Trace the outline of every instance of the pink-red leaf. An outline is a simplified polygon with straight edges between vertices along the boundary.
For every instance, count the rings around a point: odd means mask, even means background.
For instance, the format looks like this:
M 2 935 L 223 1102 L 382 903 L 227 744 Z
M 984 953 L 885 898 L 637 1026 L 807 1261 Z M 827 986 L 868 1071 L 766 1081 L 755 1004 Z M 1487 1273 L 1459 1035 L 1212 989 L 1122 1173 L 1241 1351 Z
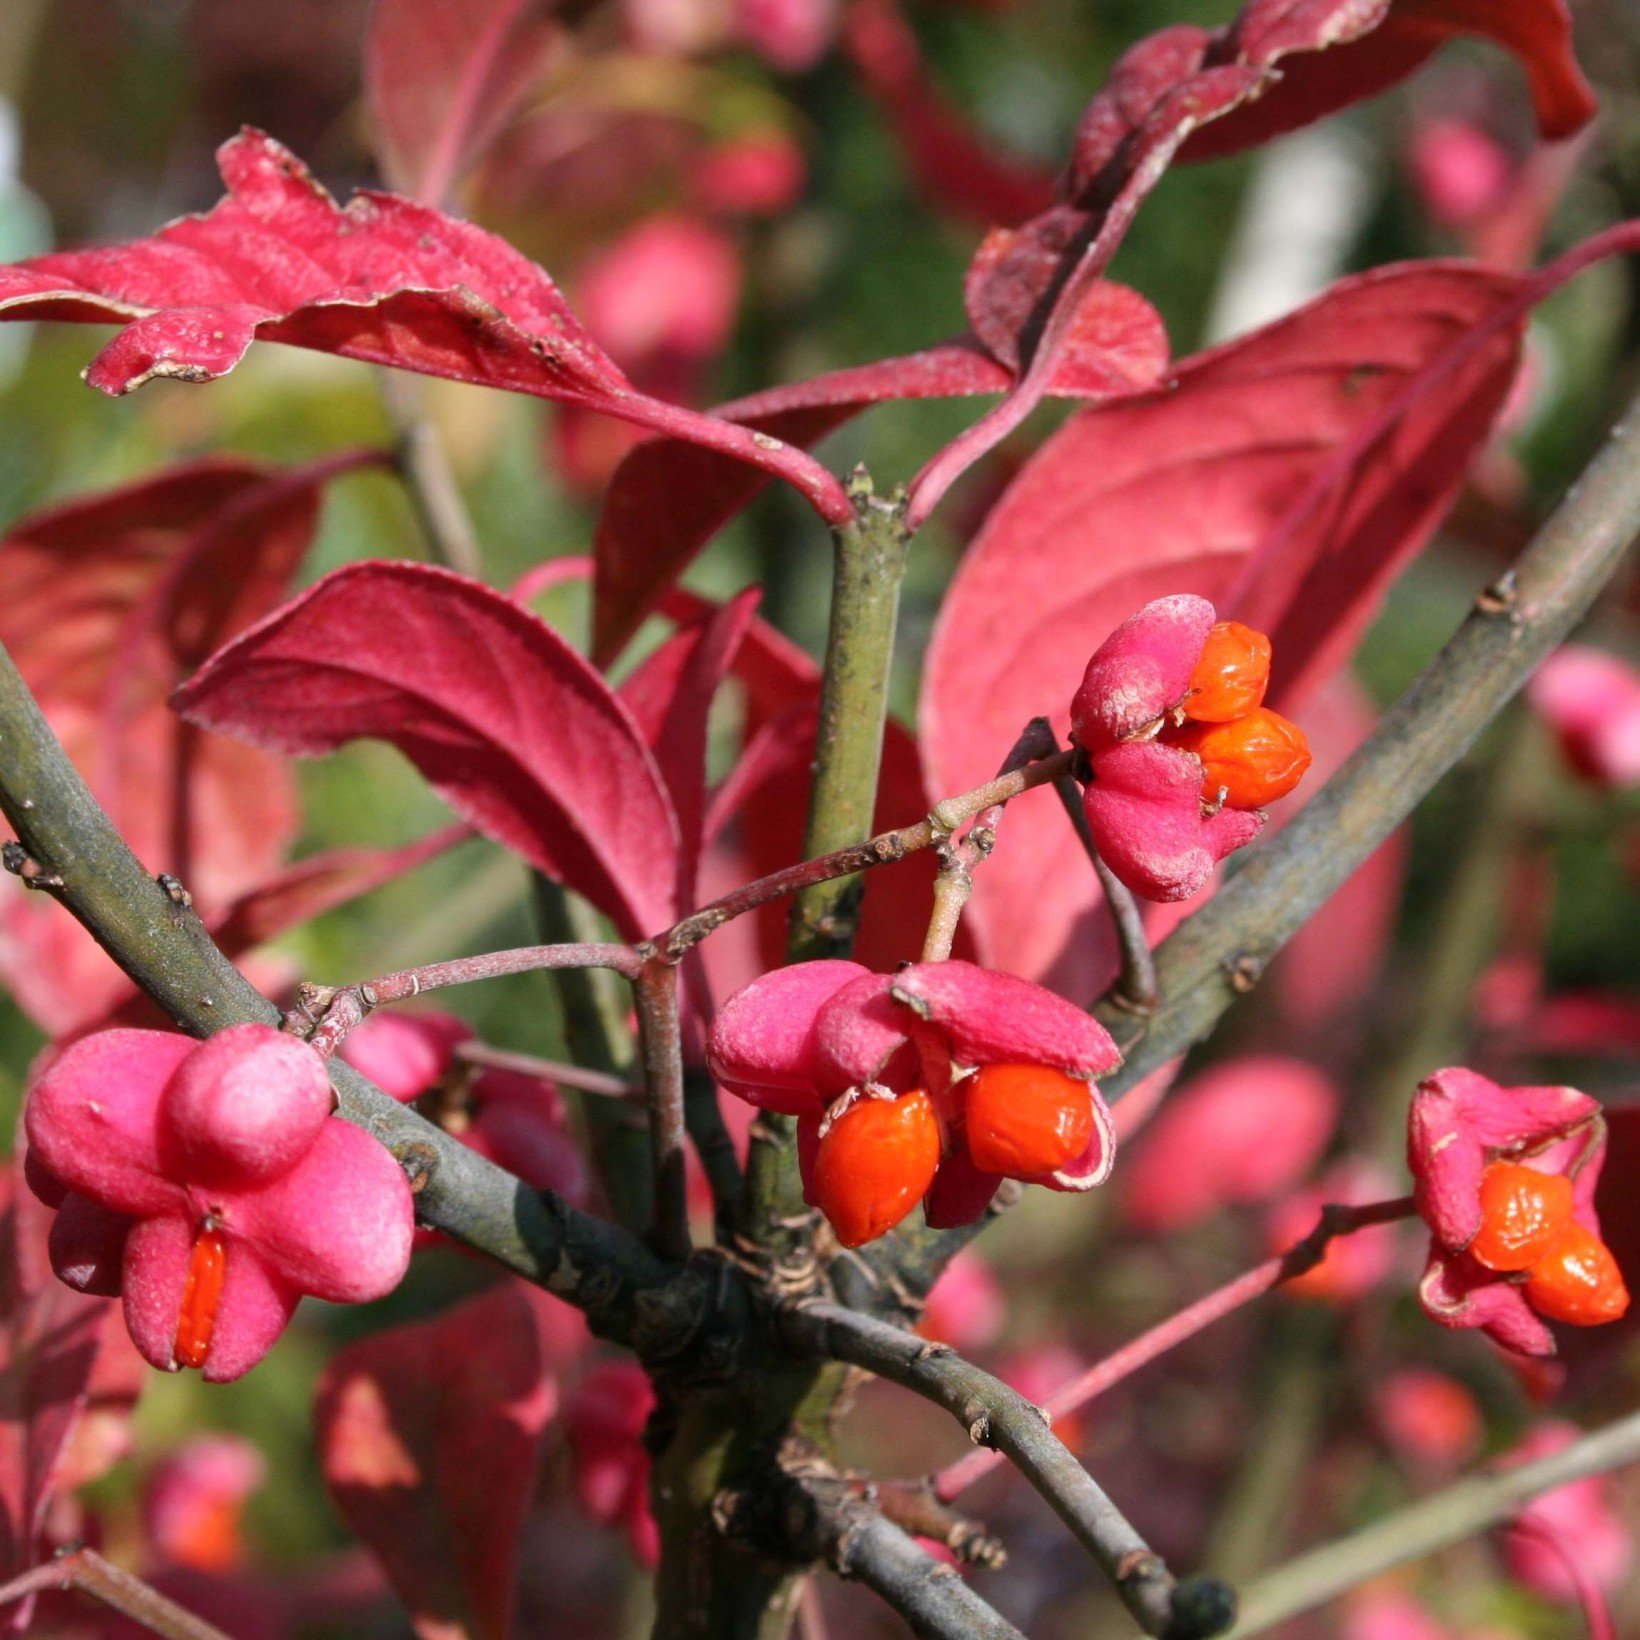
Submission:
M 45 1250 L 51 1212 L 38 1203 L 22 1180 L 20 1162 L 0 1167 L 0 1353 L 0 1581 L 33 1565 L 56 1471 L 83 1409 L 102 1345 L 109 1300 L 82 1295 L 56 1281 Z M 28 1621 L 29 1602 L 0 1616 L 5 1632 L 22 1632 Z
M 680 440 L 656 439 L 642 444 L 625 459 L 611 483 L 595 536 L 594 656 L 603 663 L 614 657 L 664 592 L 713 535 L 749 503 L 768 479 L 744 464 Z M 832 372 L 805 382 L 778 387 L 720 407 L 714 414 L 796 447 L 812 444 L 872 404 L 894 401 L 1006 392 L 1013 377 L 970 338 L 962 338 L 910 355 Z M 1050 392 L 1095 401 L 1143 390 L 1158 381 L 1170 358 L 1165 330 L 1151 305 L 1127 287 L 1104 281 L 1091 288 L 1076 318 L 1075 333 Z
M 466 170 L 506 126 L 541 75 L 557 31 L 546 18 L 546 0 L 374 0 L 365 41 L 364 84 L 384 173 L 392 187 L 433 204 L 442 203 Z
M 172 689 L 216 647 L 276 605 L 313 536 L 321 485 L 359 460 L 347 457 L 283 471 L 235 459 L 182 464 L 148 480 L 66 503 L 20 520 L 0 542 L 7 592 L 0 604 L 0 636 L 76 765 L 146 865 L 181 875 L 203 908 L 219 906 L 274 870 L 295 832 L 297 817 L 293 785 L 279 761 L 246 746 L 200 734 L 177 721 L 167 706 Z M 0 888 L 0 973 L 22 1007 L 47 1030 L 60 1031 L 99 1014 L 127 983 L 83 929 L 45 896 L 21 894 L 12 883 Z
M 684 623 L 623 684 L 619 693 L 654 755 L 677 812 L 680 834 L 678 904 L 686 908 L 692 900 L 702 842 L 706 799 L 708 725 L 713 701 L 734 663 L 756 610 L 761 593 L 752 587 L 717 609 L 707 610 Z
M 520 1281 L 509 1280 L 433 1319 L 391 1329 L 338 1352 L 321 1380 L 315 1412 L 316 1434 L 327 1486 L 350 1527 L 378 1559 L 422 1637 L 504 1640 L 511 1627 L 519 1538 L 536 1481 L 543 1432 L 557 1411 L 556 1353 L 544 1310 L 556 1302 Z
M 1131 48 L 1083 115 L 1058 203 L 1013 233 L 994 232 L 981 248 L 967 279 L 968 312 L 975 332 L 1001 361 L 1016 368 L 1043 351 L 1047 369 L 1079 295 L 1108 265 L 1140 204 L 1187 142 L 1200 155 L 1231 151 L 1313 120 L 1404 78 L 1448 38 L 1471 34 L 1486 35 L 1520 55 L 1530 74 L 1545 134 L 1567 136 L 1592 116 L 1594 101 L 1572 58 L 1565 0 L 1251 0 L 1235 23 L 1215 32 L 1185 25 L 1166 29 Z M 1040 380 L 1032 380 L 1033 403 L 1042 393 Z
M 1348 280 L 1307 308 L 1264 330 L 1184 363 L 1170 389 L 1079 413 L 1029 463 L 987 520 L 949 592 L 929 651 L 922 706 L 923 747 L 935 796 L 982 782 L 1029 717 L 1046 712 L 1063 735 L 1069 700 L 1090 652 L 1132 610 L 1161 595 L 1193 591 L 1272 634 L 1283 693 L 1317 679 L 1320 635 L 1358 627 L 1392 570 L 1429 536 L 1513 380 L 1520 323 L 1503 323 L 1464 364 L 1410 395 L 1409 386 L 1520 297 L 1520 280 L 1462 264 L 1413 264 Z M 1056 806 L 1026 798 L 1010 812 L 1001 845 L 978 877 L 971 912 L 985 960 L 1085 995 L 1104 978 L 1109 953 L 1095 885 Z M 1241 581 L 1262 589 L 1256 617 L 1231 595 Z M 1044 881 L 1057 884 L 1050 904 L 1040 901 Z
M 677 821 L 654 760 L 627 711 L 598 674 L 544 623 L 498 592 L 438 567 L 367 561 L 334 572 L 222 651 L 177 693 L 178 709 L 190 720 L 289 754 L 320 755 L 360 736 L 386 739 L 404 753 L 465 820 L 593 901 L 635 938 L 671 921 L 679 845 Z
M 295 863 L 236 898 L 208 920 L 214 942 L 230 957 L 251 950 L 308 921 L 379 888 L 432 859 L 472 835 L 471 828 L 458 822 L 398 848 L 376 849 L 343 848 L 326 851 Z
M 848 516 L 848 502 L 836 480 L 801 452 L 741 427 L 639 394 L 580 324 L 548 274 L 504 241 L 475 227 L 393 194 L 361 192 L 341 209 L 293 154 L 264 134 L 248 128 L 217 150 L 228 196 L 206 214 L 178 219 L 147 240 L 91 251 L 63 252 L 0 268 L 0 317 L 118 323 L 125 327 L 88 367 L 87 381 L 107 393 L 122 394 L 157 376 L 204 382 L 234 369 L 255 339 L 278 341 L 356 359 L 585 406 L 717 449 L 788 479 L 828 520 Z

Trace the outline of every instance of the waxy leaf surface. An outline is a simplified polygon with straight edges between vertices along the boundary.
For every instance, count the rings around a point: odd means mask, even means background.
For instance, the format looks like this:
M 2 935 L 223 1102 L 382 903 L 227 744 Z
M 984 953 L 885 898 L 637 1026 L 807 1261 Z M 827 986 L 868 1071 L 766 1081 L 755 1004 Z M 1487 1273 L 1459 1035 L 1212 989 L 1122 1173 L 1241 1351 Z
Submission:
M 601 677 L 552 630 L 506 596 L 449 571 L 426 565 L 370 561 L 341 568 L 220 652 L 177 695 L 178 708 L 189 720 L 285 753 L 316 756 L 362 736 L 385 739 L 402 751 L 465 820 L 606 910 L 630 938 L 653 932 L 672 920 L 679 844 L 676 818 L 659 772 L 631 717 Z

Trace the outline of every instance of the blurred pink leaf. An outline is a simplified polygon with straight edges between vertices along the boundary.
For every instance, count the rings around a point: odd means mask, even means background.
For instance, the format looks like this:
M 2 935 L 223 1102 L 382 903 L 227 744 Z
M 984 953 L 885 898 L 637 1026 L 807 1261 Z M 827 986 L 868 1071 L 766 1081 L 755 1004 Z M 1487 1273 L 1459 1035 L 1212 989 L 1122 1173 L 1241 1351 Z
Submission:
M 1020 222 L 1049 208 L 1055 185 L 1051 173 L 996 149 L 929 79 L 914 32 L 892 0 L 856 0 L 843 15 L 842 41 L 867 91 L 892 130 L 920 192 L 929 204 L 985 226 Z
M 103 1326 L 111 1301 L 79 1294 L 55 1280 L 45 1248 L 52 1213 L 37 1201 L 22 1180 L 20 1162 L 0 1169 L 0 1370 L 0 1582 L 33 1565 L 54 1476 L 82 1412 L 103 1341 Z M 33 1603 L 26 1601 L 0 1615 L 0 1628 L 9 1633 L 25 1633 Z
M 542 1312 L 563 1306 L 519 1280 L 511 1279 L 429 1320 L 390 1329 L 337 1352 L 320 1383 L 315 1410 L 316 1437 L 328 1489 L 348 1524 L 376 1556 L 423 1637 L 503 1640 L 510 1630 L 521 1528 L 536 1482 L 543 1433 L 558 1408 L 556 1321 Z
M 848 503 L 835 479 L 801 453 L 735 425 L 640 394 L 581 325 L 546 272 L 506 242 L 472 225 L 393 194 L 362 191 L 341 209 L 293 154 L 261 132 L 247 128 L 217 151 L 229 196 L 204 215 L 180 218 L 147 239 L 97 250 L 62 252 L 0 268 L 0 319 L 39 318 L 124 325 L 85 372 L 92 387 L 122 395 L 156 376 L 203 382 L 233 370 L 256 339 L 276 341 L 360 360 L 579 405 L 705 444 L 787 478 L 829 520 L 848 516 Z
M 594 655 L 602 664 L 616 655 L 654 604 L 711 537 L 750 502 L 767 480 L 742 464 L 678 440 L 656 438 L 638 447 L 623 462 L 610 485 L 595 537 Z M 791 445 L 809 446 L 871 405 L 892 401 L 1004 392 L 1013 378 L 970 337 L 966 337 L 910 355 L 832 372 L 807 381 L 778 387 L 720 407 L 714 414 Z M 1092 287 L 1078 315 L 1073 339 L 1050 391 L 1063 396 L 1100 401 L 1152 387 L 1168 366 L 1168 344 L 1160 319 L 1149 303 L 1126 287 L 1104 281 Z
M 545 0 L 375 0 L 369 19 L 363 63 L 364 85 L 384 174 L 395 189 L 433 204 L 442 203 L 467 169 L 514 116 L 542 73 L 556 33 Z
M 1519 324 L 1504 326 L 1473 358 L 1403 404 L 1412 383 L 1521 292 L 1515 278 L 1459 264 L 1410 265 L 1349 279 L 1305 309 L 1257 333 L 1184 362 L 1168 389 L 1079 413 L 1036 454 L 988 518 L 950 589 L 929 649 L 921 712 L 931 794 L 960 791 L 988 777 L 1025 720 L 1045 712 L 1064 735 L 1070 699 L 1091 650 L 1136 608 L 1163 594 L 1194 592 L 1273 635 L 1278 702 L 1319 640 L 1370 610 L 1388 574 L 1429 536 L 1505 394 L 1515 366 Z M 1096 885 L 1052 796 L 1014 804 L 1000 848 L 978 876 L 970 913 L 984 959 L 1037 979 L 1050 974 L 1073 995 L 1091 995 L 1109 965 Z M 1039 893 L 1044 881 L 1057 884 L 1050 902 Z M 1289 593 L 1275 597 L 1277 568 Z M 1365 440 L 1382 431 L 1383 450 Z
M 470 827 L 458 822 L 397 848 L 375 849 L 342 848 L 325 851 L 300 861 L 260 883 L 222 908 L 221 912 L 207 920 L 215 943 L 230 957 L 251 950 L 308 921 L 356 899 L 414 869 L 473 835 Z
M 20 520 L 0 542 L 8 595 L 0 605 L 0 635 L 70 756 L 147 866 L 180 874 L 203 908 L 220 907 L 278 866 L 298 824 L 293 785 L 280 761 L 241 744 L 201 734 L 176 720 L 168 705 L 170 693 L 212 650 L 276 605 L 312 540 L 322 483 L 360 461 L 349 455 L 283 471 L 247 461 L 212 459 L 178 465 L 150 479 L 58 505 Z M 18 1002 L 43 1028 L 57 1033 L 98 1014 L 129 987 L 84 929 L 45 896 L 23 894 L 10 882 L 0 887 L 0 975 Z
M 551 629 L 504 595 L 441 568 L 373 560 L 337 570 L 216 655 L 176 695 L 186 719 L 288 754 L 317 755 L 360 737 L 384 738 L 405 754 L 464 820 L 599 905 L 632 938 L 656 931 L 673 919 L 679 843 L 678 823 L 654 759 L 625 708 L 600 676 Z
M 678 905 L 686 910 L 692 901 L 702 842 L 707 793 L 707 736 L 712 705 L 739 652 L 761 595 L 751 587 L 716 610 L 705 611 L 683 625 L 635 670 L 618 691 L 666 781 L 680 831 Z

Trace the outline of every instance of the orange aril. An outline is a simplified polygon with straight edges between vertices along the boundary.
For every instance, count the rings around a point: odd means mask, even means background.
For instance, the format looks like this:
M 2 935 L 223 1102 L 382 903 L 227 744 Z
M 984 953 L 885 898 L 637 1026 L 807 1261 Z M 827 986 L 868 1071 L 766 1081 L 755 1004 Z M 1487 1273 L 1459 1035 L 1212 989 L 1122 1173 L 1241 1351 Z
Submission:
M 1029 1178 L 1050 1174 L 1083 1153 L 1092 1137 L 1094 1122 L 1092 1095 L 1088 1082 L 1042 1065 L 1001 1063 L 980 1067 L 968 1082 L 965 1103 L 966 1139 L 971 1160 L 983 1171 L 1020 1178 Z
M 1270 709 L 1261 707 L 1230 723 L 1189 724 L 1169 739 L 1182 749 L 1196 754 L 1204 765 L 1203 797 L 1214 802 L 1222 790 L 1228 807 L 1254 810 L 1287 795 L 1296 787 L 1312 761 L 1306 738 L 1299 727 Z
M 1498 1161 L 1485 1168 L 1480 1188 L 1481 1226 L 1467 1249 L 1478 1262 L 1497 1272 L 1528 1270 L 1543 1258 L 1566 1225 L 1571 1222 L 1575 1206 L 1571 1181 L 1563 1175 L 1550 1175 L 1517 1163 Z
M 1532 1270 L 1523 1289 L 1529 1304 L 1547 1319 L 1581 1325 L 1599 1325 L 1619 1319 L 1628 1309 L 1629 1297 L 1621 1271 L 1609 1249 L 1595 1234 L 1574 1220 L 1560 1231 L 1543 1259 Z
M 915 1089 L 891 1099 L 863 1096 L 834 1121 L 820 1140 L 813 1165 L 812 1196 L 844 1247 L 854 1248 L 874 1239 L 901 1222 L 931 1185 L 940 1161 L 940 1133 L 932 1102 L 925 1090 Z
M 1261 705 L 1268 684 L 1271 662 L 1271 643 L 1267 636 L 1233 620 L 1213 625 L 1191 677 L 1189 689 L 1182 706 L 1185 716 L 1195 721 L 1228 722 L 1242 717 Z
M 227 1250 L 225 1239 L 213 1220 L 207 1219 L 197 1232 L 190 1254 L 172 1353 L 179 1367 L 200 1368 L 205 1364 L 213 1336 L 224 1282 Z

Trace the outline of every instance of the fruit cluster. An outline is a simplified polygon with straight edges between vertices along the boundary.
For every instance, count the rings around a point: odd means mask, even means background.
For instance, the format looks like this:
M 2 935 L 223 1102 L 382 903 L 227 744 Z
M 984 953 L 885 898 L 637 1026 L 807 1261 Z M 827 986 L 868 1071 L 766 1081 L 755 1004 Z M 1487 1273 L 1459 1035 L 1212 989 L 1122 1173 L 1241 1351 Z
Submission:
M 1533 1308 L 1547 1319 L 1579 1325 L 1596 1325 L 1616 1320 L 1626 1312 L 1629 1300 L 1623 1277 L 1614 1257 L 1600 1237 L 1576 1219 L 1573 1185 L 1567 1176 L 1544 1173 L 1524 1163 L 1499 1160 L 1487 1166 L 1480 1188 L 1481 1225 L 1468 1249 L 1471 1256 L 1491 1271 L 1524 1276 L 1523 1293 Z
M 1294 791 L 1312 761 L 1306 738 L 1299 726 L 1262 704 L 1269 683 L 1272 649 L 1269 637 L 1236 621 L 1217 622 L 1211 629 L 1178 710 L 1185 722 L 1159 731 L 1162 740 L 1197 756 L 1203 765 L 1203 800 L 1245 810 L 1258 809 Z
M 1238 621 L 1218 621 L 1212 604 L 1190 594 L 1152 601 L 1119 625 L 1092 655 L 1071 706 L 1072 736 L 1083 754 L 1083 807 L 1095 845 L 1112 872 L 1140 897 L 1167 902 L 1199 893 L 1220 860 L 1252 840 L 1264 824 L 1263 807 L 1291 793 L 1312 761 L 1306 738 L 1296 725 L 1263 704 L 1271 676 L 1271 640 Z
M 1557 1344 L 1545 1321 L 1593 1326 L 1618 1319 L 1629 1307 L 1624 1278 L 1602 1236 L 1594 1198 L 1607 1151 L 1606 1125 L 1597 1100 L 1566 1086 L 1503 1087 L 1466 1068 L 1452 1066 L 1424 1079 L 1414 1095 L 1409 1116 L 1408 1157 L 1418 1211 L 1431 1230 L 1429 1259 L 1419 1285 L 1419 1299 L 1430 1318 L 1448 1327 L 1480 1329 L 1504 1348 L 1523 1355 L 1553 1356 Z
M 901 1222 L 933 1186 L 946 1146 L 935 1104 L 925 1089 L 918 1087 L 899 1095 L 866 1091 L 846 1099 L 838 1113 L 822 1119 L 803 1167 L 808 1196 L 827 1218 L 842 1246 L 853 1248 L 875 1239 Z M 978 1067 L 952 1085 L 948 1133 L 952 1149 L 961 1150 L 980 1174 L 1035 1180 L 1053 1175 L 1085 1152 L 1095 1133 L 1094 1090 L 1088 1081 L 1040 1064 L 996 1063 Z
M 933 1227 L 970 1222 L 982 1213 L 1005 1176 L 1068 1192 L 1091 1189 L 1108 1175 L 1115 1151 L 1110 1116 L 1093 1082 L 1121 1062 L 1110 1036 L 1080 1008 L 1035 984 L 962 961 L 911 964 L 892 975 L 875 974 L 855 963 L 810 962 L 764 975 L 724 1003 L 710 1033 L 707 1058 L 721 1086 L 756 1106 L 796 1116 L 805 1197 L 825 1214 L 842 1245 L 856 1247 L 894 1228 L 920 1201 Z

